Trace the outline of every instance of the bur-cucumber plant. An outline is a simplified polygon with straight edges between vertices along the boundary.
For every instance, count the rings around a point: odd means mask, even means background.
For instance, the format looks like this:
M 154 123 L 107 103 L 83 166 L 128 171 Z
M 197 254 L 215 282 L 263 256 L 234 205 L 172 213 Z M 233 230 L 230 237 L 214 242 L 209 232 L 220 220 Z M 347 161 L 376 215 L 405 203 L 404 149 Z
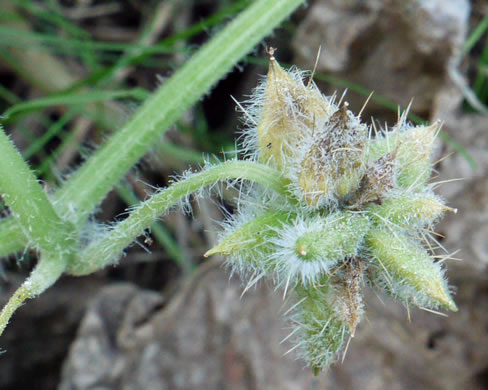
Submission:
M 259 84 L 250 100 L 241 107 L 246 127 L 241 143 L 243 159 L 205 165 L 199 173 L 189 172 L 132 210 L 128 218 L 103 230 L 98 237 L 87 240 L 84 233 L 92 222 L 86 220 L 108 191 L 143 154 L 164 129 L 200 96 L 244 54 L 301 2 L 261 0 L 256 2 L 206 46 L 145 103 L 121 131 L 113 136 L 54 194 L 47 195 L 6 136 L 0 136 L 0 191 L 16 222 L 6 219 L 0 226 L 0 237 L 11 237 L 14 243 L 24 236 L 28 245 L 39 251 L 40 259 L 32 274 L 14 295 L 0 314 L 0 335 L 14 311 L 26 299 L 39 294 L 63 274 L 85 275 L 117 262 L 123 250 L 168 209 L 183 201 L 191 194 L 218 182 L 241 183 L 237 211 L 225 224 L 220 242 L 205 255 L 224 254 L 231 269 L 249 279 L 248 288 L 265 276 L 271 278 L 296 300 L 291 312 L 296 345 L 316 373 L 335 360 L 348 335 L 353 336 L 363 313 L 363 287 L 365 283 L 383 290 L 407 305 L 456 310 L 441 266 L 426 247 L 432 226 L 445 211 L 451 211 L 434 192 L 428 181 L 432 167 L 430 159 L 439 125 L 411 127 L 403 114 L 395 127 L 372 138 L 370 128 L 348 110 L 347 104 L 323 95 L 305 73 L 296 69 L 284 71 L 274 58 L 272 49 L 267 79 Z

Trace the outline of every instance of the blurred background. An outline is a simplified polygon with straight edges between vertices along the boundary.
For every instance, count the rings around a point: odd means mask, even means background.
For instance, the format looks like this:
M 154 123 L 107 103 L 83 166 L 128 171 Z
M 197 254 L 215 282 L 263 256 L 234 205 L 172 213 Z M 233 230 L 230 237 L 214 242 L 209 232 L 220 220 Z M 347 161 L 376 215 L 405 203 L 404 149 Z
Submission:
M 488 1 L 478 0 L 310 0 L 265 41 L 176 123 L 98 208 L 96 219 L 103 222 L 124 219 L 126 209 L 158 188 L 167 186 L 173 176 L 202 163 L 204 154 L 218 160 L 233 154 L 241 123 L 230 95 L 243 102 L 267 69 L 266 46 L 278 47 L 276 56 L 282 65 L 313 69 L 320 48 L 315 80 L 326 95 L 347 90 L 346 98 L 357 113 L 372 90 L 374 94 L 361 117 L 374 117 L 379 125 L 395 123 L 398 107 L 405 109 L 412 100 L 410 120 L 415 123 L 439 119 L 444 122 L 438 158 L 451 154 L 437 164 L 435 181 L 445 181 L 437 190 L 459 213 L 447 216 L 437 227 L 442 245 L 455 254 L 446 266 L 459 311 L 446 317 L 412 308 L 410 323 L 404 306 L 367 291 L 366 320 L 362 322 L 344 360 L 316 378 L 296 356 L 282 340 L 288 333 L 282 296 L 264 282 L 241 297 L 242 282 L 222 268 L 222 258 L 204 259 L 202 254 L 214 245 L 224 212 L 233 212 L 232 193 L 193 204 L 193 216 L 174 211 L 153 226 L 150 236 L 129 248 L 120 265 L 84 278 L 65 277 L 40 297 L 29 302 L 16 313 L 0 342 L 0 390 L 35 389 L 150 389 L 430 389 L 488 389 Z M 144 100 L 203 44 L 252 1 L 223 0 L 147 1 L 128 0 L 0 0 L 0 112 L 11 114 L 1 122 L 48 189 L 56 187 L 100 144 L 123 124 Z M 28 252 L 0 261 L 0 304 L 4 304 L 35 263 L 35 254 Z

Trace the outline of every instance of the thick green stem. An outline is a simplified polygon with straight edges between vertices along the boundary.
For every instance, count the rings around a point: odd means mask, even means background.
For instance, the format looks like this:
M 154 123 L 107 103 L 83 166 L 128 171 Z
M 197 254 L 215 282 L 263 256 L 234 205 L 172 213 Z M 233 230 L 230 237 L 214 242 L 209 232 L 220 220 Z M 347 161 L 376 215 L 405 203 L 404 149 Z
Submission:
M 174 183 L 169 187 L 161 191 L 132 211 L 129 217 L 113 228 L 109 234 L 87 247 L 80 255 L 79 259 L 71 265 L 67 272 L 76 275 L 89 274 L 117 261 L 121 252 L 148 228 L 151 224 L 171 207 L 195 191 L 223 180 L 242 179 L 259 183 L 285 196 L 288 183 L 288 181 L 281 176 L 280 172 L 273 169 L 268 166 L 248 161 L 230 161 L 215 166 L 190 176 L 182 181 Z
M 17 222 L 14 217 L 9 217 L 0 219 L 0 257 L 8 256 L 13 253 L 17 252 L 21 250 L 27 246 L 27 239 L 24 234 L 20 231 L 21 234 L 19 234 L 20 225 Z
M 257 0 L 201 49 L 176 73 L 157 90 L 132 117 L 122 129 L 111 137 L 71 178 L 56 196 L 60 203 L 60 207 L 68 208 L 73 207 L 77 210 L 77 224 L 82 223 L 111 189 L 173 123 L 219 80 L 229 72 L 235 64 L 289 15 L 295 9 L 305 0 Z
M 40 294 L 56 282 L 56 281 L 66 269 L 67 258 L 57 253 L 52 255 L 43 255 L 27 280 L 19 287 L 0 313 L 0 336 L 1 336 L 11 317 L 16 310 L 22 305 L 25 300 L 32 298 Z
M 50 252 L 69 252 L 72 239 L 73 228 L 58 216 L 37 179 L 11 141 L 0 127 L 0 194 L 15 218 L 19 223 L 25 235 L 33 245 L 40 249 Z M 10 226 L 10 234 L 12 234 L 12 226 Z

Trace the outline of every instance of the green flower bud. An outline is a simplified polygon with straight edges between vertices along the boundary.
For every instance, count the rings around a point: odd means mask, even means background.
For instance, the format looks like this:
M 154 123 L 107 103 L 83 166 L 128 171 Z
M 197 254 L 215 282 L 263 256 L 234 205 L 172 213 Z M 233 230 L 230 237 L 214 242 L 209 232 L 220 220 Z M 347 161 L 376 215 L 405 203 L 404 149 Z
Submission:
M 444 272 L 439 263 L 434 262 L 434 260 L 424 249 L 413 243 L 406 237 L 399 232 L 389 231 L 378 229 L 372 229 L 367 234 L 366 241 L 371 253 L 371 262 L 376 264 L 377 273 L 374 277 L 378 280 L 383 279 L 382 287 L 393 296 L 407 303 L 412 303 L 421 307 L 436 307 L 441 306 L 457 312 L 457 307 L 452 299 L 444 276 Z
M 217 254 L 221 254 L 227 256 L 240 272 L 250 269 L 268 270 L 269 266 L 263 259 L 267 258 L 271 252 L 275 251 L 272 239 L 278 235 L 278 229 L 285 223 L 292 218 L 289 212 L 282 211 L 270 210 L 262 215 L 254 218 L 244 223 L 238 222 L 216 246 L 205 253 L 205 257 Z
M 337 212 L 326 217 L 318 216 L 311 218 L 298 217 L 291 225 L 285 225 L 280 229 L 277 237 L 272 240 L 276 251 L 270 257 L 270 261 L 278 275 L 278 279 L 287 283 L 291 281 L 306 284 L 315 283 L 325 274 L 332 274 L 337 267 L 341 267 L 346 259 L 357 255 L 364 237 L 370 226 L 370 222 L 366 216 L 357 213 L 347 212 Z
M 430 176 L 432 171 L 431 156 L 433 150 L 435 146 L 435 140 L 440 127 L 440 122 L 436 122 L 429 126 L 407 127 L 403 124 L 384 136 L 380 136 L 371 142 L 369 153 L 369 161 L 373 161 L 388 153 L 392 153 L 397 148 L 396 157 L 398 164 L 397 182 L 400 187 L 417 189 L 422 187 Z
M 299 304 L 296 312 L 292 319 L 298 328 L 298 342 L 302 356 L 310 365 L 313 371 L 316 375 L 323 369 L 328 367 L 331 363 L 335 362 L 340 351 L 348 334 L 348 327 L 346 323 L 339 318 L 332 306 L 335 299 L 335 293 L 334 288 L 330 287 L 327 280 L 318 286 L 306 288 L 302 286 L 297 286 L 296 291 L 297 297 Z
M 382 201 L 381 205 L 372 204 L 367 207 L 367 210 L 371 211 L 372 217 L 375 218 L 378 225 L 384 225 L 385 219 L 398 226 L 403 227 L 420 227 L 429 225 L 433 223 L 446 211 L 456 212 L 456 210 L 445 206 L 440 198 L 429 192 L 420 193 L 408 192 L 397 192 L 392 194 L 387 198 Z
M 328 216 L 322 220 L 320 224 L 314 224 L 315 230 L 311 230 L 301 235 L 297 236 L 295 244 L 296 251 L 303 261 L 314 261 L 323 258 L 342 260 L 347 257 L 354 257 L 357 253 L 359 244 L 370 226 L 368 218 L 363 215 L 347 212 L 338 212 Z
M 282 69 L 275 59 L 271 56 L 262 106 L 262 110 L 257 128 L 257 141 L 260 161 L 267 163 L 279 169 L 283 170 L 286 165 L 287 158 L 296 153 L 296 146 L 302 139 L 313 131 L 316 121 L 320 122 L 322 117 L 329 117 L 334 110 L 334 106 L 330 101 L 325 99 L 313 83 L 304 85 L 301 72 L 288 72 Z

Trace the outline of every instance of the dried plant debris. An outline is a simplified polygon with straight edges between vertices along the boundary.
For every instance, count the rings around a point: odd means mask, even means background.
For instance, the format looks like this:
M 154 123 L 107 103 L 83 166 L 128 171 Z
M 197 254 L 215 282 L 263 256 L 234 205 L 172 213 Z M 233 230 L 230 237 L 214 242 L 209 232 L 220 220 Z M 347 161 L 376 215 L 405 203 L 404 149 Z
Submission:
M 289 181 L 288 194 L 278 196 L 254 186 L 242 195 L 237 214 L 226 222 L 219 244 L 206 254 L 224 254 L 231 270 L 249 278 L 248 289 L 263 277 L 270 277 L 297 300 L 290 314 L 297 348 L 316 374 L 336 361 L 348 338 L 353 337 L 363 314 L 363 288 L 365 284 L 381 290 L 404 303 L 431 310 L 440 309 L 457 310 L 447 283 L 442 262 L 432 252 L 438 245 L 432 234 L 432 227 L 445 211 L 456 211 L 447 207 L 428 181 L 432 170 L 431 158 L 440 124 L 436 122 L 429 126 L 414 126 L 407 123 L 405 112 L 392 129 L 384 129 L 373 137 L 370 128 L 349 110 L 346 102 L 336 102 L 334 97 L 325 97 L 304 71 L 294 68 L 287 71 L 281 68 L 270 50 L 269 73 L 243 108 L 246 125 L 242 145 L 248 159 L 265 163 L 279 170 Z

